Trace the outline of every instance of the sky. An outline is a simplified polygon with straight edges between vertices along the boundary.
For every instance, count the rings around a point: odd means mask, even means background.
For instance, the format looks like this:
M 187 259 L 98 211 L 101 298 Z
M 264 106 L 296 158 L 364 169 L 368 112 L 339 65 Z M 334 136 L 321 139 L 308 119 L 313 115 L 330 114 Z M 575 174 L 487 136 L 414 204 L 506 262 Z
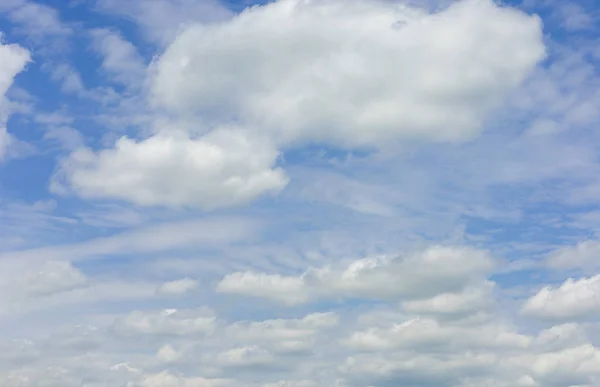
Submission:
M 600 387 L 600 8 L 595 0 L 149 0 L 0 0 L 0 387 Z

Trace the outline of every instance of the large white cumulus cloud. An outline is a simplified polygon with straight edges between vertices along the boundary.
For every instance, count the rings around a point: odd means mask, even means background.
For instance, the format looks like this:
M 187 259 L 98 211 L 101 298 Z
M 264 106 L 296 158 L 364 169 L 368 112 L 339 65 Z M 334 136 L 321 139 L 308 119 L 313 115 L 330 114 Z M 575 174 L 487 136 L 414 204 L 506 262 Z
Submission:
M 471 136 L 478 131 L 486 114 L 523 80 L 544 55 L 540 20 L 513 9 L 500 7 L 487 0 L 468 0 L 460 2 L 439 13 L 429 14 L 416 8 L 380 1 L 340 1 L 282 0 L 263 7 L 252 8 L 226 23 L 193 26 L 181 34 L 155 64 L 154 97 L 156 102 L 178 112 L 202 114 L 216 120 L 242 120 L 256 130 L 268 130 L 281 141 L 307 140 L 328 141 L 344 145 L 377 145 L 390 139 L 414 137 L 436 140 L 453 140 Z
M 470 138 L 479 132 L 486 117 L 523 81 L 545 54 L 540 20 L 515 9 L 497 6 L 490 0 L 465 0 L 433 15 L 419 8 L 391 2 L 364 0 L 340 1 L 281 0 L 262 6 L 252 7 L 225 22 L 188 25 L 155 61 L 149 71 L 150 98 L 157 110 L 168 114 L 172 123 L 156 127 L 157 135 L 142 141 L 120 139 L 113 149 L 97 152 L 76 153 L 62 165 L 63 184 L 82 196 L 115 198 L 143 205 L 189 206 L 211 208 L 239 204 L 284 187 L 288 179 L 276 167 L 277 152 L 307 143 L 320 143 L 344 147 L 381 146 L 402 140 L 453 141 Z M 231 126 L 239 128 L 236 139 L 221 141 L 215 147 L 204 138 Z M 172 140 L 172 127 L 188 132 L 188 136 Z M 245 138 L 246 144 L 240 148 L 238 138 Z

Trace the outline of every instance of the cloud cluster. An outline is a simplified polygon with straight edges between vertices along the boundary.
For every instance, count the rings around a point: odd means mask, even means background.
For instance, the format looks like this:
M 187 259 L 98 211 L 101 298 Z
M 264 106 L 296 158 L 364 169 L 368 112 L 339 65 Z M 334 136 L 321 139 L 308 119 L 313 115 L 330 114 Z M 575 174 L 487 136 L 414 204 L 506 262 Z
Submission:
M 280 386 L 390 386 L 394 385 L 468 387 L 485 385 L 535 387 L 596 386 L 600 381 L 600 350 L 594 344 L 592 326 L 577 322 L 561 322 L 535 329 L 522 325 L 498 306 L 505 301 L 490 277 L 491 259 L 485 251 L 459 247 L 447 248 L 433 247 L 384 266 L 371 260 L 358 260 L 343 271 L 332 271 L 321 286 L 321 296 L 336 294 L 340 296 L 378 298 L 390 301 L 378 305 L 368 303 L 356 309 L 347 304 L 336 311 L 321 312 L 269 319 L 232 320 L 208 308 L 139 310 L 110 317 L 98 326 L 84 326 L 33 341 L 1 343 L 3 364 L 0 368 L 0 376 L 14 385 L 29 386 L 52 383 L 66 387 L 80 385 L 81 380 L 93 380 L 98 385 L 157 386 Z M 273 282 L 264 281 L 245 292 L 246 296 L 282 292 L 273 288 Z M 578 317 L 570 312 L 571 303 L 565 303 L 555 296 L 550 313 L 562 308 L 562 321 Z M 429 286 L 407 292 L 407 281 L 425 281 Z M 560 289 L 561 297 L 568 298 L 573 286 L 568 281 Z M 521 304 L 526 309 L 537 302 L 535 296 Z
M 465 0 L 437 13 L 429 13 L 418 7 L 378 1 L 316 1 L 282 0 L 247 10 L 223 22 L 187 25 L 150 68 L 150 99 L 155 107 L 169 114 L 171 123 L 157 120 L 154 135 L 143 140 L 120 139 L 112 150 L 75 152 L 62 166 L 63 184 L 84 197 L 115 198 L 143 205 L 189 206 L 207 209 L 246 202 L 264 194 L 281 190 L 288 180 L 277 166 L 278 151 L 311 143 L 347 148 L 366 147 L 388 147 L 399 140 L 456 141 L 471 138 L 481 131 L 485 119 L 517 88 L 545 56 L 540 20 L 516 10 L 495 5 L 492 1 Z M 114 70 L 127 70 L 114 62 L 117 50 L 103 62 Z

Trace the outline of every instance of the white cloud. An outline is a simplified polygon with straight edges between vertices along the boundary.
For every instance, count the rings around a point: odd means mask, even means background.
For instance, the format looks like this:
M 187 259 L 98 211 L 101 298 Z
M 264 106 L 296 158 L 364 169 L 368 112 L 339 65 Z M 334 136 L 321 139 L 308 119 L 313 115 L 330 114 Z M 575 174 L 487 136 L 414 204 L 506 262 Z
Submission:
M 576 280 L 571 278 L 565 281 L 561 286 L 556 288 L 549 286 L 543 288 L 535 295 L 527 300 L 523 307 L 522 312 L 526 315 L 546 319 L 568 320 L 585 318 L 596 315 L 600 312 L 600 275 L 588 278 L 583 278 Z
M 316 387 L 318 386 L 315 382 L 307 380 L 294 381 L 292 380 L 283 380 L 273 383 L 264 384 L 262 387 Z
M 124 317 L 114 322 L 113 329 L 115 333 L 125 335 L 156 335 L 175 336 L 201 334 L 209 334 L 215 329 L 216 318 L 212 310 L 201 308 L 196 310 L 186 310 L 168 309 L 157 311 L 135 311 Z
M 267 320 L 259 322 L 245 322 L 243 321 L 232 324 L 226 328 L 225 333 L 227 337 L 239 341 L 256 345 L 261 345 L 271 350 L 277 354 L 284 354 L 305 353 L 315 347 L 315 341 L 320 333 L 331 329 L 335 327 L 339 324 L 339 317 L 334 313 L 316 313 L 308 315 L 301 319 L 285 319 Z
M 284 276 L 277 274 L 272 274 L 249 272 L 236 272 L 225 277 L 217 284 L 217 292 L 235 294 L 243 294 L 270 299 L 279 302 L 292 305 L 302 303 L 308 301 L 307 289 L 301 277 L 294 277 Z
M 198 287 L 198 282 L 190 278 L 183 278 L 183 279 L 166 282 L 159 286 L 157 290 L 157 294 L 168 295 L 182 295 L 192 291 Z
M 125 40 L 118 32 L 107 29 L 96 29 L 91 31 L 93 46 L 103 57 L 102 68 L 116 81 L 124 85 L 140 86 L 144 79 L 146 67 L 144 61 L 133 44 Z
M 243 120 L 248 128 L 265 131 L 281 142 L 306 141 L 324 141 L 345 146 L 382 145 L 393 139 L 420 138 L 432 140 L 455 140 L 468 138 L 479 132 L 486 115 L 520 84 L 544 56 L 540 20 L 510 8 L 495 6 L 492 1 L 467 0 L 455 4 L 440 13 L 428 14 L 422 10 L 389 2 L 367 1 L 316 1 L 282 0 L 248 10 L 228 21 L 216 24 L 196 24 L 183 31 L 154 65 L 154 101 L 174 111 L 186 114 L 200 113 L 218 121 Z
M 549 254 L 546 262 L 549 267 L 557 270 L 566 269 L 593 269 L 600 266 L 600 242 L 593 240 L 585 240 L 573 246 L 566 246 L 558 249 Z
M 0 262 L 39 262 L 40 257 L 46 260 L 80 259 L 118 254 L 133 254 L 169 251 L 184 247 L 197 246 L 216 246 L 250 238 L 258 233 L 261 227 L 260 223 L 249 219 L 216 217 L 209 217 L 200 219 L 194 219 L 162 223 L 130 229 L 124 232 L 105 237 L 94 238 L 79 243 L 51 246 L 34 249 L 0 253 Z
M 217 364 L 224 367 L 231 368 L 271 366 L 278 361 L 277 357 L 265 349 L 255 346 L 246 346 L 244 347 L 239 347 L 227 350 L 221 353 L 219 353 L 216 359 Z
M 600 375 L 600 350 L 589 343 L 588 344 L 562 349 L 558 351 L 520 357 L 516 357 L 513 361 L 519 362 L 528 366 L 529 371 L 539 384 L 537 385 L 557 387 L 564 386 L 597 385 L 598 379 Z
M 286 276 L 263 274 L 251 272 L 238 272 L 225 276 L 217 286 L 217 292 L 266 298 L 287 304 L 296 304 L 305 302 L 313 298 L 356 298 L 398 300 L 400 299 L 411 300 L 433 297 L 441 293 L 460 291 L 474 280 L 479 280 L 492 270 L 495 263 L 487 252 L 469 248 L 435 246 L 421 252 L 398 257 L 380 257 L 363 259 L 351 263 L 345 267 L 325 267 L 317 269 L 310 269 L 299 276 Z
M 571 348 L 580 346 L 590 342 L 585 331 L 581 325 L 574 323 L 567 323 L 564 324 L 553 326 L 539 333 L 535 339 L 535 343 L 538 347 L 550 352 L 554 351 L 558 351 L 565 348 Z
M 156 355 L 157 358 L 160 362 L 165 363 L 173 363 L 177 361 L 181 358 L 181 353 L 179 352 L 170 345 L 166 345 L 160 348 Z
M 445 347 L 459 350 L 463 347 L 472 350 L 484 348 L 528 348 L 531 338 L 512 331 L 504 327 L 489 325 L 455 327 L 457 326 L 445 326 L 432 319 L 418 318 L 396 324 L 391 327 L 383 328 L 371 328 L 353 333 L 345 342 L 348 346 L 361 351 L 379 351 L 397 348 L 416 348 L 423 350 Z
M 82 134 L 78 131 L 68 126 L 57 126 L 51 125 L 44 135 L 44 139 L 51 143 L 57 144 L 60 148 L 71 151 L 80 148 L 84 142 Z
M 572 3 L 561 3 L 557 5 L 555 12 L 562 20 L 562 26 L 569 31 L 574 31 L 590 29 L 594 27 L 594 16 L 583 8 L 580 4 Z
M 54 177 L 53 190 L 59 192 L 69 187 L 82 196 L 89 198 L 119 198 L 141 205 L 162 205 L 179 208 L 190 206 L 209 209 L 245 203 L 261 195 L 280 191 L 287 183 L 288 179 L 280 168 L 274 167 L 279 153 L 267 144 L 232 130 L 216 131 L 198 139 L 191 139 L 184 135 L 160 134 L 139 142 L 123 137 L 115 144 L 115 148 L 95 153 L 88 149 L 79 149 L 62 162 L 59 174 Z
M 41 302 L 47 302 L 47 297 L 65 292 L 85 286 L 88 281 L 87 277 L 79 270 L 74 267 L 70 262 L 58 261 L 48 261 L 38 265 L 33 263 L 25 262 L 16 262 L 4 261 L 1 266 L 3 271 L 0 274 L 0 314 L 11 308 L 23 308 L 30 302 L 40 298 L 45 300 Z
M 144 376 L 140 382 L 129 384 L 133 387 L 217 387 L 230 385 L 227 380 L 208 379 L 196 377 L 188 378 L 174 374 L 166 370 L 160 373 L 148 375 Z
M 238 322 L 229 326 L 227 334 L 239 339 L 252 340 L 287 340 L 285 339 L 300 340 L 309 337 L 315 334 L 317 330 L 322 329 L 335 327 L 339 322 L 339 318 L 335 313 L 329 312 L 327 313 L 318 313 L 310 314 L 300 319 L 285 319 L 267 320 L 259 322 Z
M 24 2 L 12 8 L 8 14 L 12 22 L 20 26 L 23 32 L 38 42 L 49 37 L 56 39 L 61 36 L 71 35 L 72 31 L 70 28 L 62 24 L 57 10 L 47 5 L 33 2 Z
M 441 293 L 430 298 L 403 302 L 402 307 L 406 312 L 425 315 L 434 315 L 440 318 L 444 317 L 451 318 L 467 316 L 475 312 L 485 311 L 494 305 L 492 292 L 495 290 L 495 283 L 488 281 L 483 281 L 479 283 L 465 287 L 461 292 L 455 293 Z
M 15 44 L 5 44 L 1 30 L 0 32 L 0 56 L 2 60 L 0 63 L 0 161 L 4 158 L 8 151 L 10 151 L 9 147 L 16 142 L 13 136 L 7 132 L 6 124 L 10 113 L 9 101 L 5 98 L 6 93 L 13 83 L 15 76 L 22 71 L 30 60 L 30 53 L 24 48 Z
M 80 271 L 73 267 L 70 262 L 48 262 L 33 276 L 25 279 L 27 286 L 27 293 L 36 296 L 47 295 L 68 290 L 85 285 L 87 281 L 86 276 Z
M 70 65 L 65 63 L 61 63 L 54 66 L 50 66 L 46 65 L 46 67 L 50 71 L 50 75 L 52 80 L 60 82 L 61 86 L 61 90 L 66 93 L 70 93 L 79 94 L 85 92 L 85 87 L 81 78 L 79 72 Z
M 183 28 L 175 40 L 151 66 L 148 82 L 156 114 L 169 113 L 169 120 L 154 117 L 153 136 L 137 141 L 123 136 L 113 148 L 96 152 L 82 148 L 62 162 L 53 184 L 87 198 L 118 199 L 145 206 L 196 207 L 207 210 L 246 203 L 266 193 L 278 193 L 289 179 L 276 164 L 281 151 L 308 143 L 329 143 L 341 147 L 389 146 L 397 140 L 418 139 L 441 141 L 467 140 L 480 132 L 487 115 L 502 104 L 505 97 L 516 89 L 545 55 L 539 19 L 510 8 L 495 6 L 492 1 L 465 0 L 433 15 L 419 8 L 388 2 L 330 0 L 326 2 L 283 0 L 252 8 L 221 23 L 192 24 Z M 98 47 L 105 55 L 104 67 L 124 82 L 142 71 L 142 63 L 131 46 L 110 32 L 96 31 Z M 149 9 L 167 7 L 161 1 L 150 2 L 144 7 L 133 1 L 129 8 L 106 1 L 99 5 L 131 15 Z M 385 207 L 361 199 L 357 207 L 367 212 L 385 213 Z
M 162 45 L 168 44 L 186 24 L 195 23 L 200 21 L 207 22 L 221 20 L 231 16 L 231 12 L 218 1 L 214 0 L 132 0 L 125 2 L 114 0 L 97 0 L 97 6 L 100 10 L 134 20 L 142 30 L 146 38 Z

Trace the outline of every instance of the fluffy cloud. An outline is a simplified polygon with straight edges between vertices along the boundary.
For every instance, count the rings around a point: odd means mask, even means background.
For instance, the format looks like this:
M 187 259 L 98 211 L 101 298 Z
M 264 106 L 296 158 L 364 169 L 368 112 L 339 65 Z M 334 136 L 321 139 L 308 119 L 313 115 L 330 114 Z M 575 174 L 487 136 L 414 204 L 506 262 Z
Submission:
M 10 111 L 9 103 L 5 96 L 6 93 L 12 84 L 15 76 L 22 71 L 30 60 L 30 54 L 27 50 L 20 46 L 15 44 L 5 44 L 2 33 L 0 31 L 0 56 L 2 60 L 0 63 L 0 160 L 3 159 L 10 144 L 15 141 L 12 135 L 7 132 L 6 124 Z
M 550 286 L 545 287 L 532 297 L 527 300 L 523 307 L 522 312 L 527 315 L 547 319 L 579 319 L 597 315 L 600 310 L 600 275 L 592 277 L 576 280 L 571 278 L 565 281 L 560 287 L 554 288 Z
M 420 9 L 391 2 L 369 1 L 326 1 L 282 0 L 248 10 L 228 21 L 216 24 L 198 24 L 185 29 L 155 63 L 153 95 L 156 103 L 176 112 L 207 116 L 218 121 L 243 120 L 249 128 L 267 131 L 281 142 L 307 141 L 325 141 L 346 146 L 379 145 L 398 138 L 421 138 L 433 140 L 456 140 L 470 137 L 478 132 L 486 115 L 517 87 L 544 56 L 540 20 L 513 9 L 497 6 L 491 1 L 467 0 L 454 4 L 442 12 L 429 14 Z
M 558 249 L 550 254 L 547 259 L 547 263 L 549 267 L 557 270 L 566 269 L 592 269 L 600 267 L 600 242 L 593 240 L 585 240 L 573 246 L 568 246 Z
M 72 289 L 86 284 L 87 280 L 86 276 L 80 271 L 72 266 L 71 262 L 48 262 L 34 275 L 29 277 L 24 280 L 27 284 L 27 293 L 33 295 L 47 295 Z
M 0 315 L 6 308 L 10 309 L 19 308 L 32 301 L 39 299 L 47 299 L 47 297 L 64 293 L 85 286 L 88 281 L 86 276 L 69 262 L 59 261 L 50 261 L 39 264 L 6 261 L 1 264 L 2 272 L 0 275 Z
M 492 293 L 495 288 L 495 283 L 488 281 L 482 281 L 482 282 L 467 286 L 462 291 L 454 293 L 442 293 L 427 299 L 414 300 L 401 303 L 403 308 L 406 312 L 422 315 L 433 315 L 439 318 L 458 318 L 470 315 L 475 312 L 485 311 L 494 305 L 491 301 L 493 298 Z
M 190 278 L 183 278 L 183 279 L 172 281 L 166 282 L 159 286 L 157 290 L 157 294 L 168 295 L 181 295 L 190 292 L 198 287 L 198 282 Z
M 187 310 L 167 309 L 159 311 L 135 311 L 117 320 L 112 327 L 113 331 L 118 334 L 129 335 L 164 335 L 168 336 L 172 335 L 176 336 L 196 334 L 209 334 L 215 327 L 216 318 L 212 311 L 201 308 L 197 310 Z
M 261 297 L 288 304 L 296 304 L 305 302 L 313 298 L 330 298 L 397 299 L 417 300 L 437 296 L 441 293 L 450 293 L 460 291 L 472 281 L 478 281 L 494 268 L 494 262 L 487 252 L 470 248 L 452 247 L 434 247 L 421 252 L 399 257 L 384 257 L 367 258 L 353 262 L 345 267 L 325 267 L 309 270 L 299 276 L 284 276 L 250 272 L 238 272 L 225 276 L 217 286 L 217 292 Z M 419 308 L 419 304 L 414 304 L 412 308 Z
M 339 322 L 339 317 L 333 313 L 317 313 L 308 315 L 301 319 L 285 319 L 269 320 L 258 322 L 238 322 L 231 325 L 226 329 L 226 335 L 234 339 L 239 340 L 256 345 L 259 344 L 269 347 L 273 352 L 280 354 L 289 354 L 305 352 L 313 348 L 315 344 L 314 340 L 320 332 L 337 326 Z
M 529 346 L 530 338 L 500 326 L 483 325 L 479 326 L 445 326 L 432 319 L 417 318 L 385 328 L 372 328 L 354 333 L 346 340 L 346 344 L 355 349 L 363 351 L 378 351 L 404 347 L 424 349 L 429 348 L 435 350 L 441 347 L 453 348 L 457 350 L 468 348 L 472 350 L 480 348 L 500 348 L 504 347 L 525 348 Z
M 114 149 L 104 150 L 96 153 L 88 149 L 78 150 L 64 160 L 53 184 L 54 190 L 59 193 L 68 188 L 87 198 L 118 198 L 142 205 L 164 205 L 174 207 L 192 206 L 209 209 L 245 203 L 263 194 L 278 192 L 287 184 L 288 180 L 283 171 L 274 166 L 279 153 L 266 143 L 249 138 L 237 131 L 221 130 L 198 139 L 191 139 L 182 133 L 160 134 L 139 142 L 125 137 L 117 142 Z

